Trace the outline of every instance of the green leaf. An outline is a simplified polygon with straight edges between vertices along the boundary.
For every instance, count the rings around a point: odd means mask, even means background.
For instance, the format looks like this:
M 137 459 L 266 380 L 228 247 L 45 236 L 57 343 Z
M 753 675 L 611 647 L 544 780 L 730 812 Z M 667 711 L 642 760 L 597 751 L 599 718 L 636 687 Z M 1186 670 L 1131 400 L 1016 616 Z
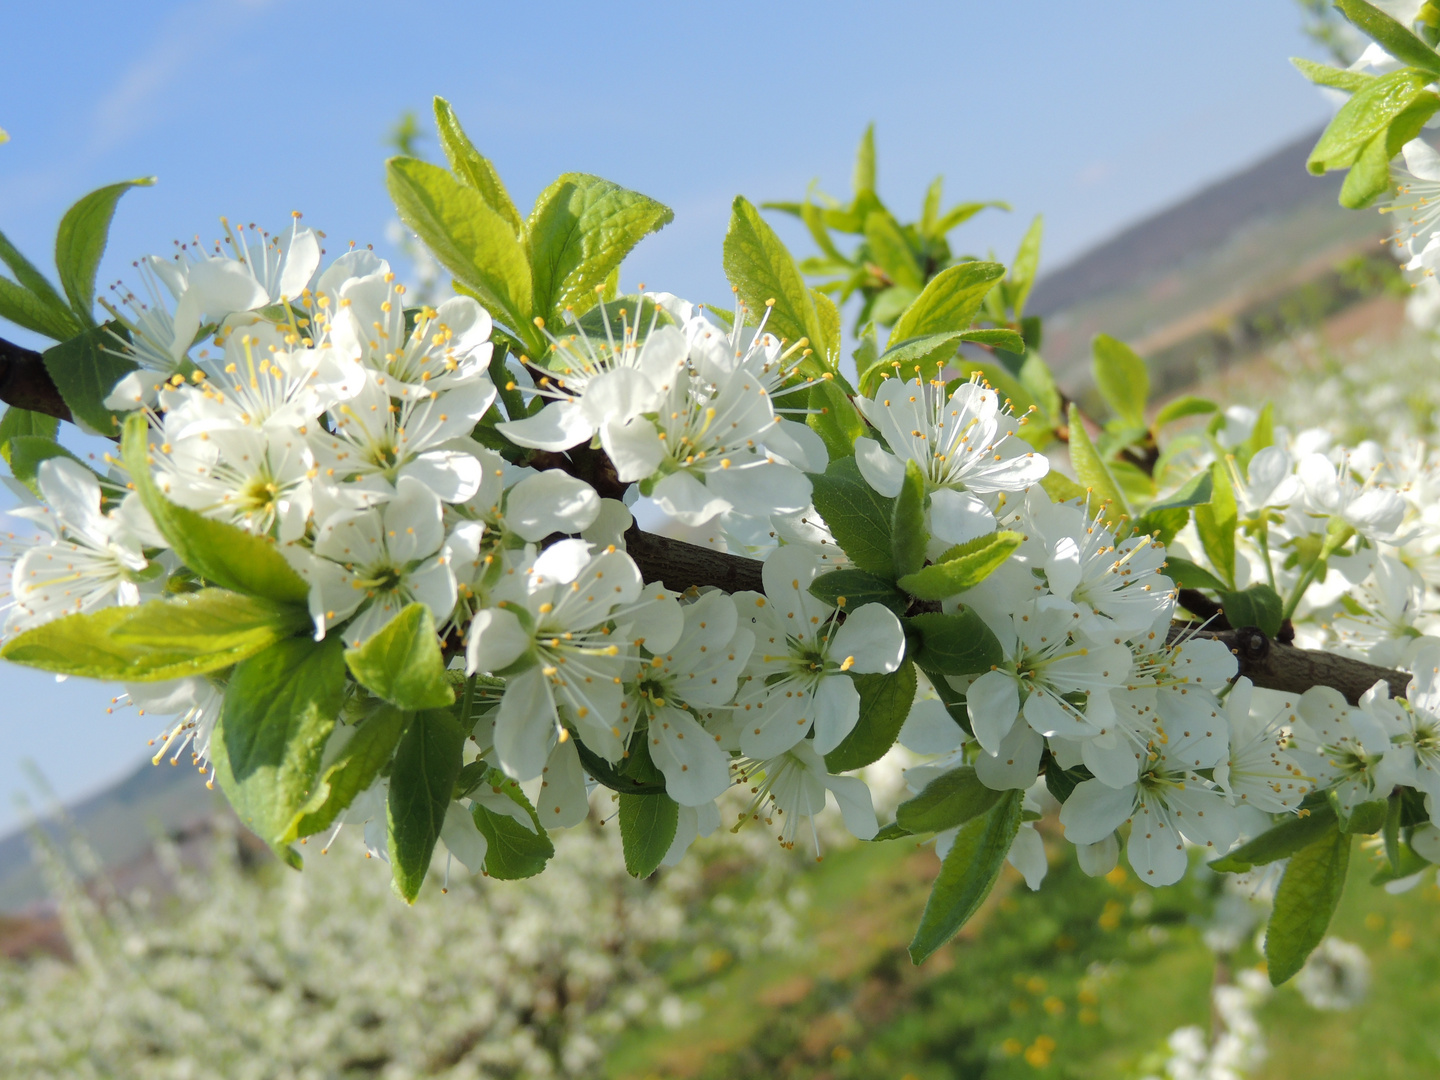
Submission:
M 1332 788 L 1328 795 L 1329 801 L 1336 812 L 1336 818 L 1340 831 L 1345 834 L 1372 835 L 1381 831 L 1385 826 L 1388 810 L 1387 799 L 1383 798 L 1364 801 L 1354 804 L 1347 814 Z
M 107 243 L 110 226 L 118 200 L 133 187 L 154 185 L 155 177 L 145 177 L 109 185 L 84 196 L 68 209 L 58 226 L 55 249 L 55 260 L 60 282 L 76 315 L 88 326 L 94 326 L 93 312 L 96 274 Z
M 12 295 L 6 298 L 26 313 L 37 316 L 49 329 L 37 330 L 57 340 L 65 340 L 82 332 L 85 328 L 47 278 L 0 232 L 0 260 L 6 264 L 15 276 L 21 291 L 28 294 L 29 300 Z M 27 325 L 6 312 L 5 316 L 22 325 Z M 11 290 L 0 290 L 0 296 Z
M 1007 790 L 984 816 L 973 820 L 963 827 L 943 862 L 909 951 L 914 963 L 918 965 L 952 937 L 970 918 L 989 894 L 999 876 L 1010 847 L 1021 825 L 1023 792 Z
M 911 600 L 888 580 L 860 570 L 840 569 L 821 574 L 811 583 L 809 591 L 824 602 L 851 611 L 867 603 L 880 603 L 899 616 L 904 616 Z
M 1062 399 L 1051 369 L 1037 351 L 1029 349 L 1018 373 L 1018 380 L 1027 391 L 1039 408 L 1044 424 L 1052 427 L 1060 420 L 1062 412 Z
M 949 549 L 933 564 L 898 579 L 897 585 L 919 599 L 933 601 L 947 599 L 981 582 L 1002 565 L 1024 540 L 1019 533 L 1001 531 L 985 535 Z
M 857 197 L 864 193 L 875 193 L 877 182 L 876 157 L 874 143 L 874 124 L 870 123 L 867 127 L 859 145 L 852 178 L 852 191 Z
M 1370 879 L 1371 885 L 1383 885 L 1409 877 L 1422 872 L 1433 864 L 1416 853 L 1410 845 L 1397 838 L 1392 862 L 1387 852 L 1387 860 Z
M 810 388 L 808 402 L 810 414 L 807 418 L 808 426 L 821 436 L 831 459 L 853 455 L 855 440 L 865 433 L 865 423 L 849 396 L 831 379 L 820 379 Z
M 1250 462 L 1256 453 L 1274 444 L 1274 402 L 1267 402 L 1261 410 L 1247 440 L 1236 451 L 1236 462 L 1243 476 L 1246 472 Z
M 39 466 L 46 460 L 57 457 L 66 457 L 89 469 L 85 463 L 68 450 L 52 439 L 33 436 L 14 436 L 5 445 L 5 455 L 15 479 L 23 483 L 39 497 L 40 493 L 37 478 Z M 96 476 L 104 490 L 107 481 Z
M 678 804 L 667 795 L 634 795 L 620 794 L 619 799 L 619 821 L 625 865 L 628 873 L 643 880 L 655 872 L 674 840 L 678 824 Z
M 1052 468 L 1041 480 L 1041 485 L 1053 502 L 1061 502 L 1079 498 L 1084 499 L 1087 490 L 1057 469 Z
M 1023 337 L 1014 330 L 992 328 L 988 329 L 968 330 L 957 333 L 957 341 L 982 345 L 1011 352 L 1019 355 L 1025 353 L 1026 347 Z
M 1213 478 L 1208 471 L 1192 477 L 1172 494 L 1150 505 L 1148 511 L 1188 508 L 1208 503 L 1213 497 Z
M 919 291 L 923 289 L 925 282 L 923 273 L 898 223 L 887 210 L 880 208 L 871 211 L 866 215 L 864 229 L 871 256 L 893 283 Z
M 344 699 L 345 674 L 342 643 L 334 636 L 320 644 L 306 638 L 287 639 L 237 665 L 227 687 L 218 724 L 210 745 L 217 777 L 241 820 L 288 862 L 298 867 L 300 857 L 284 846 L 291 827 L 314 794 L 324 750 Z
M 1336 0 L 1335 7 L 1356 27 L 1383 47 L 1385 51 L 1401 63 L 1423 70 L 1433 76 L 1440 76 L 1440 56 L 1411 31 L 1391 16 L 1364 0 Z
M 962 331 L 950 331 L 945 333 L 931 334 L 896 342 L 892 333 L 892 342 L 878 358 L 862 380 L 867 393 L 873 393 L 884 379 L 892 377 L 907 381 L 918 376 L 928 380 L 953 360 L 961 339 Z M 871 371 L 874 382 L 870 383 Z
M 1034 283 L 1039 265 L 1043 227 L 1043 215 L 1037 215 L 1029 227 L 1018 248 L 1017 253 L 1009 269 L 1010 299 L 1015 319 L 1019 320 L 1023 315 L 1024 307 Z M 1023 348 L 1011 351 L 1023 352 Z
M 1194 519 L 1205 552 L 1212 565 L 1216 567 L 1225 582 L 1235 582 L 1235 533 L 1238 526 L 1238 508 L 1227 470 L 1222 460 L 1212 463 L 1213 492 L 1210 503 L 1194 508 Z
M 812 482 L 812 495 L 816 508 L 830 528 L 837 542 L 858 568 L 888 580 L 893 580 L 895 572 L 891 543 L 891 528 L 894 500 L 878 495 L 863 478 L 853 456 L 831 460 L 824 474 L 807 474 Z
M 854 677 L 855 686 L 860 695 L 860 710 L 857 724 L 835 749 L 824 756 L 829 772 L 838 773 L 858 769 L 877 761 L 893 746 L 914 702 L 918 681 L 914 664 L 907 660 L 895 672 L 866 674 Z
M 1098 334 L 1092 344 L 1094 379 L 1102 396 L 1120 420 L 1137 427 L 1144 427 L 1144 414 L 1149 394 L 1149 377 L 1145 362 L 1126 344 L 1108 335 Z
M 86 331 L 47 349 L 42 355 L 44 366 L 77 423 L 93 432 L 110 437 L 117 435 L 127 413 L 117 413 L 102 404 L 123 377 L 137 369 L 136 363 L 110 352 L 120 344 L 112 323 Z
M 395 888 L 408 903 L 414 903 L 428 871 L 462 765 L 466 731 L 449 712 L 429 709 L 418 713 L 398 743 L 390 776 L 387 806 L 388 846 Z
M 535 810 L 516 782 L 496 769 L 491 769 L 485 781 L 495 794 L 503 794 L 526 811 L 534 826 L 533 831 L 511 817 L 493 810 L 480 801 L 473 803 L 472 813 L 476 826 L 488 841 L 483 870 L 488 876 L 501 880 L 521 880 L 541 873 L 554 853 L 554 847 Z
M 1342 894 L 1351 850 L 1351 837 L 1332 828 L 1331 832 L 1293 854 L 1278 887 L 1265 938 L 1265 953 L 1272 985 L 1280 985 L 1295 975 L 1324 936 Z
M 813 297 L 791 255 L 770 226 L 746 199 L 738 195 L 733 202 L 732 214 L 723 247 L 723 264 L 728 279 L 738 290 L 740 300 L 751 309 L 753 319 L 761 316 L 770 300 L 774 301 L 766 324 L 768 331 L 793 344 L 804 336 L 818 355 L 829 356 L 839 347 L 829 342 Z
M 1231 626 L 1238 629 L 1249 626 L 1259 627 L 1268 637 L 1275 638 L 1280 632 L 1283 616 L 1283 600 L 1268 584 L 1255 584 L 1242 591 L 1220 591 L 1219 601 Z
M 324 767 L 315 784 L 314 793 L 290 825 L 281 841 L 287 843 L 325 831 L 351 805 L 357 796 L 368 789 L 393 757 L 398 743 L 415 715 L 384 704 L 358 726 L 333 761 Z
M 1396 872 L 1400 871 L 1402 862 L 1401 833 L 1403 817 L 1403 799 L 1399 791 L 1393 791 L 1386 801 L 1387 810 L 1382 833 L 1383 845 L 1389 870 Z
M 305 627 L 310 622 L 303 611 L 216 589 L 208 589 L 171 599 L 158 599 L 136 607 L 116 607 L 58 618 L 9 639 L 0 650 L 0 658 L 60 674 L 115 681 L 144 682 L 168 680 L 222 670 L 256 654 Z
M 842 323 L 839 309 L 831 298 L 819 290 L 811 288 L 810 293 L 817 315 L 817 327 L 821 334 L 815 346 L 816 354 L 825 358 L 822 375 L 837 378 L 843 383 L 847 381 L 837 370 L 843 335 Z
M 920 569 L 924 564 L 929 535 L 925 525 L 926 482 L 918 464 L 914 460 L 906 459 L 905 476 L 892 512 L 891 529 L 892 556 L 896 575 L 911 575 Z
M 38 299 L 34 294 L 6 278 L 0 276 L 0 317 L 31 331 L 56 340 L 65 340 L 83 330 L 67 311 L 62 314 Z
M 984 209 L 993 208 L 1009 211 L 1011 207 L 1004 201 L 995 200 L 991 201 L 958 204 L 945 213 L 936 223 L 930 235 L 938 238 L 943 237 Z
M 522 216 L 510 197 L 492 163 L 479 153 L 465 133 L 448 102 L 437 95 L 434 100 L 434 112 L 440 142 L 452 172 L 465 183 L 478 190 L 487 204 L 511 225 L 514 235 L 523 236 L 524 226 Z
M 1336 827 L 1336 816 L 1332 807 L 1326 802 L 1306 812 L 1304 816 L 1288 815 L 1271 828 L 1223 857 L 1208 864 L 1211 870 L 1230 873 L 1244 873 L 1256 866 L 1269 864 L 1289 856 L 1333 833 Z
M 12 459 L 11 440 L 18 438 L 34 438 L 53 442 L 58 432 L 59 420 L 43 414 L 11 406 L 0 417 L 0 457 L 9 465 Z
M 1174 555 L 1167 554 L 1164 571 L 1179 588 L 1206 589 L 1223 591 L 1227 588 L 1225 584 L 1207 570 L 1191 561 Z
M 1213 401 L 1190 395 L 1185 395 L 1172 400 L 1159 409 L 1152 425 L 1152 429 L 1157 431 L 1171 423 L 1190 416 L 1205 415 L 1218 411 L 1218 405 Z
M 896 823 L 912 834 L 936 833 L 961 825 L 989 812 L 1002 796 L 1002 792 L 985 786 L 971 766 L 961 766 L 934 779 L 915 797 L 901 804 L 896 811 Z
M 1115 477 L 1087 433 L 1077 407 L 1071 403 L 1068 416 L 1070 457 L 1076 475 L 1091 497 L 1089 513 L 1102 513 L 1107 523 L 1113 524 L 1123 517 L 1129 516 L 1129 509 Z
M 1423 98 L 1422 109 L 1440 107 L 1440 99 L 1426 92 L 1426 86 L 1434 80 L 1434 74 L 1407 68 L 1379 76 L 1356 91 L 1333 118 L 1310 155 L 1306 166 L 1315 174 L 1349 167 L 1355 163 L 1367 145 L 1387 131 L 1394 120 Z
M 493 209 L 479 190 L 463 184 L 444 169 L 416 159 L 397 157 L 387 161 L 387 186 L 400 218 L 416 233 L 445 268 L 473 291 L 490 312 L 539 356 L 545 351 L 544 338 L 535 332 L 532 281 L 526 248 L 505 216 Z
M 527 246 L 532 273 L 534 309 L 548 319 L 558 320 L 568 306 L 579 315 L 597 303 L 596 291 L 641 239 L 672 221 L 674 212 L 659 202 L 591 174 L 567 173 L 558 178 L 538 198 L 527 225 Z
M 146 418 L 137 412 L 126 422 L 122 447 L 122 457 L 144 505 L 182 562 L 199 576 L 223 588 L 284 603 L 303 605 L 308 601 L 308 587 L 285 560 L 273 542 L 223 522 L 213 520 L 170 502 L 159 490 L 151 477 L 147 445 L 148 429 Z
M 1374 80 L 1375 76 L 1349 70 L 1336 68 L 1306 59 L 1292 57 L 1290 62 L 1304 75 L 1315 84 L 1330 87 L 1351 93 L 1357 92 Z
M 1002 648 L 991 630 L 974 610 L 967 608 L 955 613 L 924 613 L 904 619 L 907 626 L 920 635 L 920 645 L 913 658 L 922 669 L 950 675 L 963 675 L 987 671 L 1003 659 Z
M 986 296 L 1004 274 L 1006 269 L 1000 264 L 991 262 L 962 262 L 949 267 L 931 279 L 919 296 L 895 323 L 890 340 L 896 343 L 927 335 L 969 329 Z
M 449 706 L 455 702 L 454 692 L 447 679 L 445 662 L 441 653 L 431 612 L 425 604 L 417 602 L 409 605 L 360 647 L 347 649 L 345 653 L 346 664 L 355 680 L 377 696 L 403 709 L 415 711 Z

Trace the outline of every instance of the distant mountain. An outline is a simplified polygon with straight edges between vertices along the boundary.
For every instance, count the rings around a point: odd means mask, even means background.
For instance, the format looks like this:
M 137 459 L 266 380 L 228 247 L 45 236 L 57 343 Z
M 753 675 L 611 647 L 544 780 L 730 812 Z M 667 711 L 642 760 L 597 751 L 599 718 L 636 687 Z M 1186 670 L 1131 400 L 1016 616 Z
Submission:
M 1275 297 L 1323 274 L 1349 255 L 1375 253 L 1387 228 L 1379 213 L 1344 210 L 1337 201 L 1344 174 L 1310 175 L 1304 163 L 1319 134 L 1317 130 L 1291 142 L 1260 161 L 1131 226 L 1037 280 L 1028 309 L 1047 318 L 1043 353 L 1065 382 L 1083 381 L 1092 336 L 1101 331 L 1126 340 L 1146 355 L 1167 349 L 1195 334 L 1213 330 L 1260 301 Z
M 229 812 L 219 790 L 209 790 L 195 769 L 184 764 L 152 766 L 147 763 L 111 787 L 68 808 L 68 814 L 76 829 L 89 843 L 108 870 L 127 866 L 143 858 L 158 836 L 178 836 L 203 826 L 218 813 Z M 17 912 L 44 901 L 48 895 L 44 880 L 33 859 L 29 829 L 22 828 L 0 840 L 0 912 Z M 41 826 L 55 836 L 61 835 L 61 826 L 53 820 L 45 820 Z

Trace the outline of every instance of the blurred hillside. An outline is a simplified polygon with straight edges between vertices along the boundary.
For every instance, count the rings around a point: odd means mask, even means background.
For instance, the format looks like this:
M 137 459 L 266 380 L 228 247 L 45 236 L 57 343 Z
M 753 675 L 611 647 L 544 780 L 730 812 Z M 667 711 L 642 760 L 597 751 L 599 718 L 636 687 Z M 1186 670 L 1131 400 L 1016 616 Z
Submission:
M 1257 163 L 1132 226 L 1078 258 L 1043 275 L 1037 283 L 1028 310 L 1046 317 L 1043 352 L 1067 390 L 1080 392 L 1087 383 L 1091 340 L 1100 331 L 1128 342 L 1150 361 L 1157 385 L 1172 391 L 1210 374 L 1301 321 L 1312 322 L 1338 312 L 1375 291 L 1365 279 L 1393 264 L 1379 244 L 1386 231 L 1380 215 L 1345 210 L 1336 202 L 1344 174 L 1315 177 L 1306 172 L 1305 161 L 1318 136 L 1318 130 L 1287 144 Z

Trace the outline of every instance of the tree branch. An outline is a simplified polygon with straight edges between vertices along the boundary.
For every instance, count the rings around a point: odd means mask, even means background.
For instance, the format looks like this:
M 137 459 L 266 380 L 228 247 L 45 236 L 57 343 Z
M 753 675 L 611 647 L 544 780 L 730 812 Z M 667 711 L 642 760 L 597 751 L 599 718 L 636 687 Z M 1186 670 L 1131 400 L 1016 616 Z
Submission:
M 1392 697 L 1405 697 L 1411 673 L 1393 670 L 1320 650 L 1302 649 L 1272 640 L 1256 627 L 1217 631 L 1193 630 L 1193 624 L 1173 623 L 1168 635 L 1170 642 L 1189 635 L 1221 641 L 1235 654 L 1239 663 L 1239 674 L 1248 678 L 1258 687 L 1300 694 L 1317 685 L 1331 686 L 1340 692 L 1351 705 L 1358 704 L 1360 697 L 1378 681 L 1387 682 Z
M 1392 696 L 1403 697 L 1411 675 L 1318 650 L 1304 650 L 1272 640 L 1257 628 L 1194 630 L 1194 624 L 1174 623 L 1169 634 L 1171 642 L 1186 634 L 1223 641 L 1237 656 L 1241 672 L 1257 686 L 1299 694 L 1316 685 L 1333 686 L 1353 705 L 1379 679 L 1388 682 Z M 761 561 L 642 531 L 633 525 L 625 535 L 627 549 L 648 584 L 657 582 L 678 593 L 694 586 L 714 586 L 728 592 L 763 591 Z M 72 416 L 46 370 L 40 353 L 0 339 L 0 402 L 71 422 Z M 553 455 L 557 460 L 544 462 L 580 476 L 609 496 L 624 490 L 603 454 L 573 451 L 569 456 Z
M 11 406 L 58 418 L 64 421 L 72 421 L 72 416 L 45 368 L 40 354 L 0 338 L 0 400 Z

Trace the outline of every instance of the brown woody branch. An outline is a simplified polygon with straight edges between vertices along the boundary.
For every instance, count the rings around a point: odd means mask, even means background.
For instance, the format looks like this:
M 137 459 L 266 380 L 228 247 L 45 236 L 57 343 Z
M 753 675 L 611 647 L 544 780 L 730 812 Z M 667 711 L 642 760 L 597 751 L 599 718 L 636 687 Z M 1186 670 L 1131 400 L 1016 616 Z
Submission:
M 0 338 L 0 400 L 11 406 L 70 421 L 72 416 L 45 368 L 40 354 Z
M 1255 627 L 1214 631 L 1195 630 L 1192 624 L 1175 623 L 1169 633 L 1172 640 L 1186 633 L 1220 640 L 1236 654 L 1241 672 L 1257 686 L 1299 694 L 1316 685 L 1331 685 L 1353 704 L 1377 681 L 1384 679 L 1395 697 L 1404 696 L 1411 675 L 1318 650 L 1304 650 L 1272 640 Z M 647 583 L 659 583 L 677 592 L 696 586 L 713 586 L 729 592 L 763 591 L 760 561 L 649 533 L 632 526 L 625 535 L 627 548 Z M 0 339 L 0 402 L 70 422 L 71 414 L 45 369 L 40 354 Z M 603 454 L 584 450 L 547 459 L 544 465 L 562 468 L 595 484 L 605 495 L 616 495 L 621 488 Z

